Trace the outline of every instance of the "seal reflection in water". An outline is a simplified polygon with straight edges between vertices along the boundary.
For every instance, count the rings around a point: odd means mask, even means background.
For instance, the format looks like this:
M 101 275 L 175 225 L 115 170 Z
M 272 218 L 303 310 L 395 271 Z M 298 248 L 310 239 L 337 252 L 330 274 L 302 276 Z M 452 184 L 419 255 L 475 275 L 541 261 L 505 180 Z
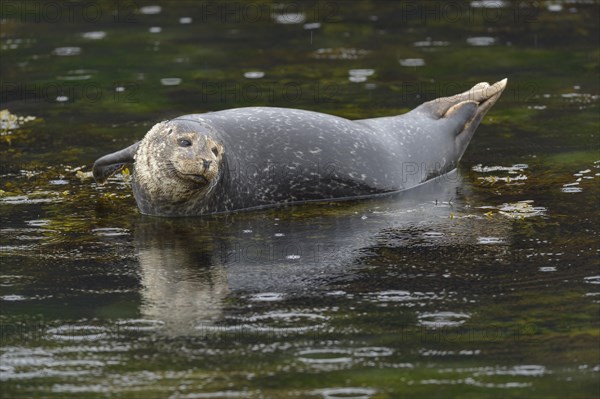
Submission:
M 430 101 L 403 115 L 353 121 L 321 113 L 291 109 L 264 107 L 241 108 L 210 113 L 186 115 L 155 125 L 141 141 L 125 149 L 98 159 L 93 166 L 94 177 L 99 184 L 129 163 L 134 163 L 133 190 L 138 206 L 143 214 L 162 216 L 193 216 L 316 201 L 328 201 L 364 198 L 394 193 L 414 187 L 455 169 L 482 118 L 500 96 L 506 85 L 506 79 L 491 85 L 481 82 L 467 92 Z
M 139 312 L 142 319 L 158 321 L 161 333 L 173 336 L 195 336 L 205 334 L 251 333 L 253 328 L 269 326 L 295 329 L 300 326 L 291 320 L 270 323 L 263 317 L 273 311 L 309 311 L 311 300 L 304 309 L 295 298 L 321 298 L 328 293 L 343 291 L 364 295 L 365 301 L 387 288 L 384 282 L 365 288 L 364 282 L 385 276 L 387 272 L 401 279 L 395 289 L 417 292 L 436 293 L 427 306 L 450 305 L 464 296 L 459 295 L 445 303 L 448 294 L 452 297 L 467 288 L 467 296 L 489 288 L 489 280 L 484 272 L 474 272 L 472 258 L 492 259 L 505 265 L 515 261 L 510 245 L 513 227 L 511 218 L 474 217 L 466 207 L 472 192 L 470 184 L 456 171 L 449 176 L 398 194 L 397 198 L 382 198 L 352 203 L 325 214 L 318 207 L 304 206 L 302 212 L 272 209 L 249 214 L 226 215 L 208 218 L 137 218 L 133 239 L 141 286 Z M 406 306 L 406 320 L 416 320 L 415 307 Z M 480 237 L 496 237 L 496 244 L 479 244 Z M 382 264 L 375 260 L 383 252 L 389 261 Z M 448 215 L 451 211 L 456 216 L 450 224 Z M 470 309 L 479 309 L 479 305 L 472 303 Z M 451 267 L 453 276 L 445 275 Z

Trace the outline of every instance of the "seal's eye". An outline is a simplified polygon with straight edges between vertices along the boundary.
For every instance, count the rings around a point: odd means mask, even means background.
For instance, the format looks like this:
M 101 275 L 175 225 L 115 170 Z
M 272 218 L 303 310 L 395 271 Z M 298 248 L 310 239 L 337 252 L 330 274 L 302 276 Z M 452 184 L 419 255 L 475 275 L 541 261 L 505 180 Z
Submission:
M 188 147 L 192 145 L 191 141 L 186 139 L 178 139 L 178 141 L 177 142 L 180 147 Z
M 217 147 L 213 147 L 211 150 L 214 155 L 217 156 L 219 155 L 219 151 Z

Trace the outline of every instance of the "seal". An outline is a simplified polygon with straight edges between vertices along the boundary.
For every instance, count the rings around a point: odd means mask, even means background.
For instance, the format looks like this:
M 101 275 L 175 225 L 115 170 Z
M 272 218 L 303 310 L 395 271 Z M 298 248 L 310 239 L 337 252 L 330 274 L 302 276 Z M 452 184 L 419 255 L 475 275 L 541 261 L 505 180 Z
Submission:
M 128 164 L 133 163 L 132 185 L 135 199 L 142 214 L 161 216 L 195 216 L 317 201 L 337 201 L 388 195 L 415 187 L 455 169 L 483 117 L 499 98 L 508 83 L 505 79 L 492 85 L 480 83 L 464 93 L 427 102 L 403 115 L 351 121 L 347 119 L 311 111 L 270 107 L 248 107 L 201 114 L 186 115 L 154 125 L 142 140 L 120 151 L 101 157 L 93 165 L 93 174 L 97 182 L 101 183 Z

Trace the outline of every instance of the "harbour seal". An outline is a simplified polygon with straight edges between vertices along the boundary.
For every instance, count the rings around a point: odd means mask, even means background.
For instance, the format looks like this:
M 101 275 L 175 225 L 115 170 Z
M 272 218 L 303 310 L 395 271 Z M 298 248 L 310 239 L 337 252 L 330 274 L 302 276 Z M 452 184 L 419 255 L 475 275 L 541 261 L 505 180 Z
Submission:
M 186 115 L 154 125 L 142 140 L 123 150 L 101 157 L 93 166 L 93 177 L 100 183 L 129 163 L 135 164 L 132 179 L 133 192 L 141 214 L 161 216 L 194 216 L 316 201 L 336 201 L 390 194 L 411 188 L 455 169 L 482 118 L 498 99 L 507 85 L 505 79 L 492 85 L 480 83 L 464 93 L 427 102 L 403 115 L 353 121 L 317 112 L 271 107 L 248 107 L 201 114 Z

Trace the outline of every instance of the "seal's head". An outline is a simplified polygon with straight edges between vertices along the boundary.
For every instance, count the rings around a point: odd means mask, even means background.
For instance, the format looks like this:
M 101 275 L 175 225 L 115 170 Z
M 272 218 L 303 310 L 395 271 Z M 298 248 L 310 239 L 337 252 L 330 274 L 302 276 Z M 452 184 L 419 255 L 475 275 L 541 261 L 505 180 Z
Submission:
M 135 155 L 134 192 L 142 213 L 148 213 L 142 203 L 144 202 L 153 204 L 153 208 L 162 204 L 180 205 L 187 202 L 201 200 L 209 195 L 218 183 L 222 168 L 224 151 L 223 145 L 216 138 L 210 127 L 195 121 L 179 120 L 173 120 L 156 124 L 146 135 L 140 143 Z
M 141 212 L 145 214 L 172 216 L 185 215 L 188 209 L 197 209 L 205 202 L 217 185 L 223 174 L 224 166 L 224 147 L 219 138 L 218 132 L 211 126 L 201 121 L 180 119 L 156 123 L 141 141 L 121 150 L 98 159 L 94 164 L 93 173 L 97 182 L 101 183 L 128 164 L 134 163 L 133 192 Z

